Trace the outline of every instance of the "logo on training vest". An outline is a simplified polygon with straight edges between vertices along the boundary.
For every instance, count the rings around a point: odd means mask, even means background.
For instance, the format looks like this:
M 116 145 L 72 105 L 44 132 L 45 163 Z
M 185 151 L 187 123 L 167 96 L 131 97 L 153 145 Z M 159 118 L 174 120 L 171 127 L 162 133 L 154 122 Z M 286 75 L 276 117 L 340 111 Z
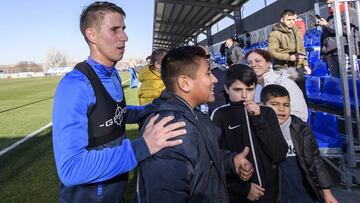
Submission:
M 126 112 L 126 107 L 124 108 L 119 107 L 121 106 L 117 106 L 114 117 L 106 121 L 105 124 L 102 124 L 98 126 L 101 127 L 108 127 L 114 125 L 114 123 L 119 126 L 122 124 L 124 117 L 124 116 Z
M 237 128 L 241 126 L 239 125 L 233 126 L 229 125 L 228 128 L 230 130 L 236 129 Z

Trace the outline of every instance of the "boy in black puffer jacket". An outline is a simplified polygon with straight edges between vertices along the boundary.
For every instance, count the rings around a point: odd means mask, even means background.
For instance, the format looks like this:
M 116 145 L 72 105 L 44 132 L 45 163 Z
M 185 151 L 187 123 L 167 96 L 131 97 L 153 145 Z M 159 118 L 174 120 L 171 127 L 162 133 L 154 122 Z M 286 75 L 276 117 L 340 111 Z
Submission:
M 284 87 L 277 85 L 269 85 L 264 87 L 261 93 L 261 101 L 266 105 L 274 109 L 277 115 L 283 135 L 289 147 L 286 160 L 280 164 L 281 174 L 281 203 L 285 203 L 289 202 L 294 203 L 301 203 L 305 202 L 309 203 L 319 201 L 329 203 L 337 203 L 337 201 L 332 194 L 330 188 L 332 181 L 330 176 L 322 160 L 321 159 L 317 143 L 308 125 L 296 116 L 292 115 L 290 117 L 290 100 L 289 93 Z

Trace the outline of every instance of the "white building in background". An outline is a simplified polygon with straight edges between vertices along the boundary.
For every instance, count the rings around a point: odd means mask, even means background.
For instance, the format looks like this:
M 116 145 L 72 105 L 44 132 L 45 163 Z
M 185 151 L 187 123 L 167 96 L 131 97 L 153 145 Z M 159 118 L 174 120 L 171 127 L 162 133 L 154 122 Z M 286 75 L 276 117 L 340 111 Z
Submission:
M 1 73 L 0 71 L 0 79 L 4 79 L 17 78 L 23 78 L 40 77 L 44 77 L 45 75 L 45 73 L 43 72 L 27 72 L 11 73 Z
M 60 75 L 64 75 L 69 72 L 73 70 L 73 69 L 72 65 L 71 67 L 51 67 L 48 69 L 46 74 L 50 75 L 51 76 Z
M 27 78 L 36 77 L 53 76 L 64 75 L 69 72 L 73 70 L 73 67 L 51 67 L 45 72 L 27 72 L 9 73 L 5 73 L 4 71 L 0 71 L 0 79 L 17 78 Z

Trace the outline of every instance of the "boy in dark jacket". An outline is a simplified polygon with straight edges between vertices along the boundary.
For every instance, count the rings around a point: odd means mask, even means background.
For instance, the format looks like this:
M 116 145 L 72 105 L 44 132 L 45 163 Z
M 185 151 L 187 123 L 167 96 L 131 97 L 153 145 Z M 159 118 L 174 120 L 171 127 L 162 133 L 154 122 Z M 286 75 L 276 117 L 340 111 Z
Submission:
M 160 114 L 159 118 L 173 114 L 175 121 L 185 121 L 186 135 L 178 138 L 183 140 L 183 144 L 179 147 L 169 148 L 162 150 L 157 154 L 147 159 L 140 164 L 139 171 L 139 202 L 192 202 L 201 203 L 210 202 L 219 203 L 228 202 L 226 186 L 225 174 L 238 174 L 242 180 L 247 180 L 251 175 L 253 170 L 250 162 L 245 159 L 249 149 L 245 148 L 243 152 L 239 154 L 230 152 L 224 153 L 219 149 L 217 141 L 218 131 L 212 123 L 208 115 L 200 112 L 197 108 L 198 105 L 209 102 L 214 101 L 214 85 L 217 81 L 210 71 L 209 63 L 206 57 L 206 53 L 202 48 L 194 46 L 186 46 L 170 50 L 165 56 L 162 61 L 161 75 L 166 88 L 162 93 L 159 98 L 154 100 L 153 103 L 147 106 L 143 113 L 143 118 L 147 119 L 153 114 Z
M 281 172 L 281 203 L 301 203 L 305 202 L 309 203 L 317 201 L 329 203 L 337 203 L 337 201 L 332 194 L 330 188 L 332 182 L 328 172 L 323 162 L 320 157 L 318 146 L 308 125 L 296 116 L 292 115 L 290 117 L 290 100 L 289 93 L 284 87 L 277 85 L 268 85 L 261 91 L 261 101 L 268 106 L 274 109 L 277 115 L 283 135 L 289 147 L 286 160 L 280 164 Z
M 230 202 L 247 202 L 251 201 L 271 203 L 277 201 L 279 192 L 278 177 L 278 164 L 286 158 L 287 146 L 280 129 L 275 113 L 271 108 L 260 106 L 254 102 L 255 90 L 257 82 L 257 77 L 254 71 L 248 66 L 241 64 L 237 64 L 229 68 L 226 75 L 225 90 L 229 94 L 230 102 L 214 111 L 211 118 L 216 125 L 222 129 L 222 135 L 219 140 L 221 148 L 232 151 L 241 151 L 246 146 L 251 146 L 251 151 L 248 157 L 249 161 L 252 163 L 256 170 L 256 174 L 248 181 L 243 181 L 235 176 L 228 175 L 227 180 L 230 198 Z

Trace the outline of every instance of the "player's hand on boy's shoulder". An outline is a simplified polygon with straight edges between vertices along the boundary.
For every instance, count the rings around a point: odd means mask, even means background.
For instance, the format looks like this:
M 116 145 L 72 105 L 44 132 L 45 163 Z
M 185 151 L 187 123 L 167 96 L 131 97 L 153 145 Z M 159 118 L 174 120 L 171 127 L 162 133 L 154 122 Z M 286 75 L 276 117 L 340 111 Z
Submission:
M 168 116 L 163 118 L 157 122 L 156 121 L 160 115 L 154 115 L 149 121 L 146 125 L 143 133 L 143 137 L 149 149 L 150 154 L 154 154 L 164 148 L 168 147 L 172 147 L 183 143 L 184 142 L 180 139 L 173 140 L 172 138 L 186 134 L 186 130 L 183 127 L 185 126 L 185 122 L 182 121 L 169 124 L 170 122 L 174 120 L 175 116 Z
M 245 147 L 243 151 L 235 156 L 234 158 L 234 162 L 236 170 L 236 172 L 239 176 L 241 180 L 246 181 L 250 179 L 252 175 L 254 170 L 252 165 L 246 158 L 246 157 L 249 153 L 249 147 Z
M 251 116 L 255 116 L 260 115 L 261 111 L 260 110 L 260 105 L 259 105 L 253 101 L 245 101 L 244 104 L 245 105 L 248 112 Z

